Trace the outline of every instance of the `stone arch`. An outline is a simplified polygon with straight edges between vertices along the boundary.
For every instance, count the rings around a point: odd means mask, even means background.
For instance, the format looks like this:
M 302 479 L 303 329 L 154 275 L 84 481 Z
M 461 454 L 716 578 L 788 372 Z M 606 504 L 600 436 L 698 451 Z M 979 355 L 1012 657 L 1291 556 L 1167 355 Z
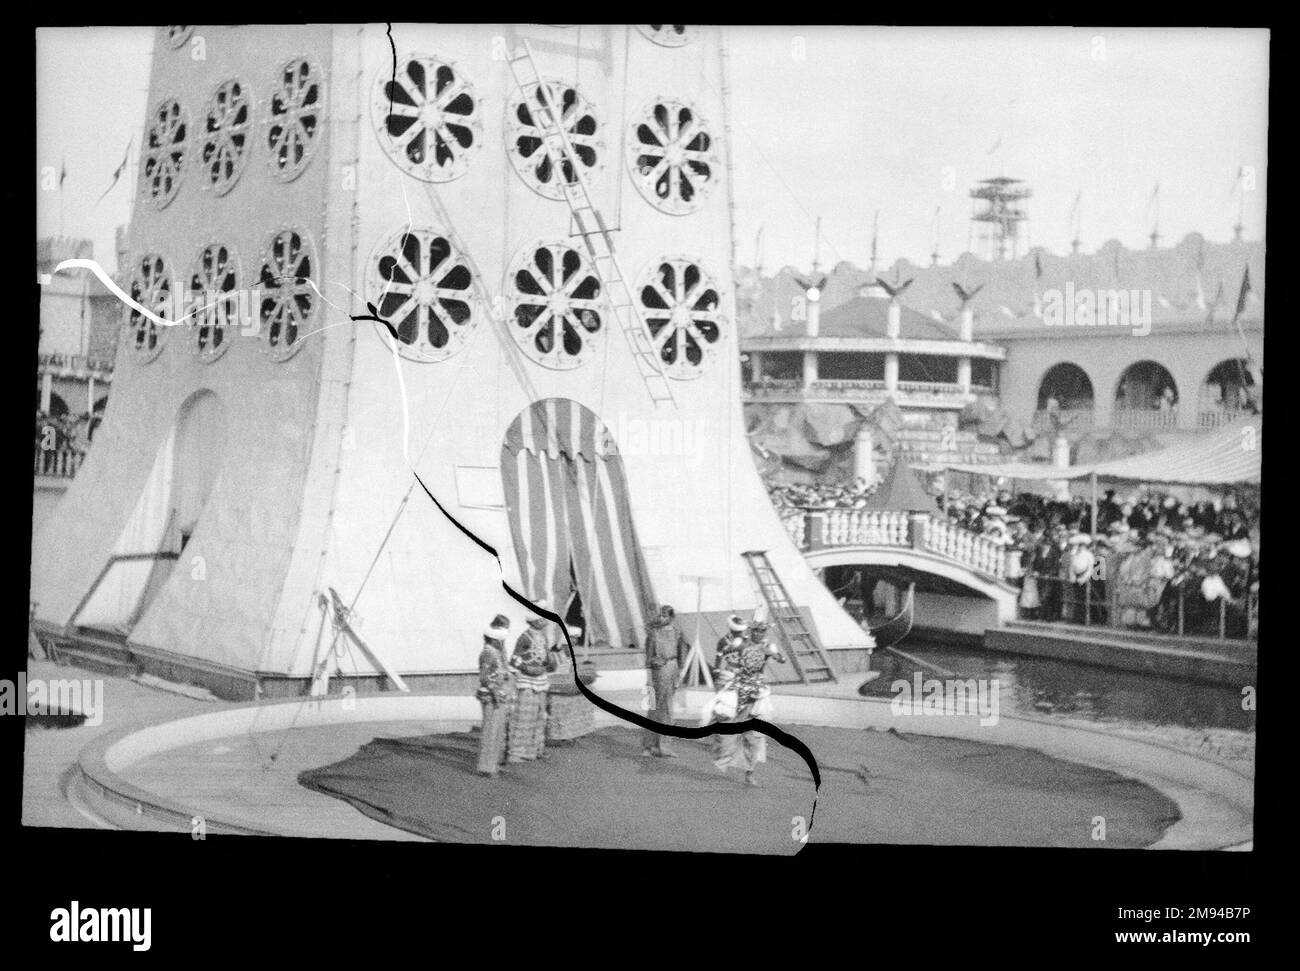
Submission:
M 1113 399 L 1116 412 L 1149 411 L 1158 411 L 1178 405 L 1179 399 L 1179 389 L 1171 371 L 1161 363 L 1147 358 L 1128 365 L 1117 379 Z
M 1257 407 L 1255 379 L 1250 372 L 1250 362 L 1244 358 L 1228 358 L 1219 362 L 1208 371 L 1198 391 L 1198 409 L 1202 412 L 1253 412 Z
M 1091 411 L 1096 403 L 1093 384 L 1086 370 L 1074 362 L 1064 361 L 1053 365 L 1045 371 L 1039 381 L 1037 395 L 1037 410 L 1048 410 L 1048 400 L 1054 397 L 1060 410 L 1069 411 Z

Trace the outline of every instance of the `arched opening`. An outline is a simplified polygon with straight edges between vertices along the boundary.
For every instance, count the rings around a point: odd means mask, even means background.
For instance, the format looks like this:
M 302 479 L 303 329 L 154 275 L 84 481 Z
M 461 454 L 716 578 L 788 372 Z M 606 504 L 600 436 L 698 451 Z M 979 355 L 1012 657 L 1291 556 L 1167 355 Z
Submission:
M 225 454 L 226 432 L 224 408 L 214 393 L 203 389 L 186 400 L 178 411 L 176 422 L 160 445 L 132 511 L 100 573 L 70 621 L 78 626 L 94 628 L 125 638 L 135 626 L 166 581 L 174 565 L 191 538 L 217 478 Z
M 224 408 L 215 394 L 205 390 L 193 394 L 182 406 L 177 418 L 172 496 L 172 540 L 178 553 L 184 550 L 197 526 L 199 518 L 214 485 L 225 454 L 226 436 Z
M 501 465 L 506 505 L 524 593 L 534 600 L 546 599 L 558 613 L 583 630 L 582 643 L 600 650 L 640 645 L 655 598 L 632 520 L 627 480 L 617 445 L 597 415 L 570 399 L 554 398 L 539 401 L 523 411 L 509 426 L 502 446 Z
M 1039 428 L 1046 428 L 1051 426 L 1053 430 L 1069 426 L 1085 427 L 1091 425 L 1095 402 L 1092 382 L 1086 372 L 1078 365 L 1071 362 L 1061 362 L 1048 369 L 1044 374 L 1038 387 L 1035 426 Z
M 1243 358 L 1223 360 L 1209 371 L 1200 389 L 1198 407 L 1198 423 L 1201 427 L 1212 428 L 1231 422 L 1244 415 L 1259 413 L 1256 382 L 1250 371 L 1249 362 Z
M 1179 396 L 1177 386 L 1171 373 L 1162 365 L 1152 360 L 1143 360 L 1130 365 L 1122 374 L 1116 386 L 1114 404 L 1114 422 L 1117 427 L 1171 427 L 1176 425 Z
M 49 415 L 54 418 L 65 418 L 69 415 L 70 411 L 69 407 L 63 397 L 56 393 L 51 393 L 49 401 Z

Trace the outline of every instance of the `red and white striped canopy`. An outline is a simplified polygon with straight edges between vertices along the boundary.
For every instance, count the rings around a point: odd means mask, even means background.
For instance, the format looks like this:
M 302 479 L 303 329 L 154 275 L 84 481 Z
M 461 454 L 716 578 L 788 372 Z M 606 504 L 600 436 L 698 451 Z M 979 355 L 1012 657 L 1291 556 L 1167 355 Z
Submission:
M 591 411 L 568 399 L 546 399 L 526 408 L 507 430 L 501 461 L 505 495 L 525 593 L 532 597 L 549 599 L 555 612 L 563 613 L 575 578 L 583 607 L 588 645 L 603 642 L 616 648 L 643 642 L 646 623 L 655 601 L 632 520 L 626 478 L 617 447 L 601 421 Z

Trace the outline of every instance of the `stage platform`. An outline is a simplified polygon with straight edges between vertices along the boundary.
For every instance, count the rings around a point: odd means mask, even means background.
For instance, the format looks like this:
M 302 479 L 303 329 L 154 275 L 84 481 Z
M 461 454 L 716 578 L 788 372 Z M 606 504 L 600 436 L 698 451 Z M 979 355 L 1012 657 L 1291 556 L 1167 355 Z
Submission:
M 769 762 L 759 767 L 760 789 L 747 790 L 734 770 L 725 776 L 712 767 L 708 742 L 676 740 L 678 760 L 643 759 L 639 732 L 600 713 L 597 733 L 551 751 L 551 760 L 511 767 L 495 781 L 474 774 L 478 704 L 471 698 L 408 695 L 338 700 L 235 705 L 179 699 L 126 682 L 106 686 L 107 697 L 124 703 L 144 693 L 163 696 L 167 711 L 143 727 L 29 731 L 28 762 L 52 771 L 45 753 L 67 736 L 92 732 L 60 786 L 65 805 L 53 813 L 25 800 L 24 823 L 60 825 L 81 806 L 81 824 L 189 832 L 198 816 L 209 834 L 248 833 L 304 837 L 493 842 L 493 820 L 505 820 L 506 843 L 773 853 L 797 852 L 794 817 L 808 818 L 814 785 L 799 756 L 769 740 Z M 1252 839 L 1253 781 L 1247 771 L 1160 746 L 1029 719 L 1003 717 L 996 726 L 980 726 L 977 719 L 894 714 L 887 703 L 857 696 L 855 683 L 781 687 L 775 721 L 810 745 L 821 766 L 823 786 L 811 842 L 1228 849 Z M 333 798 L 300 784 L 300 774 L 357 780 L 357 752 L 377 747 L 398 768 L 364 800 L 343 785 Z M 689 690 L 679 720 L 688 721 L 705 695 Z M 610 699 L 626 707 L 637 705 L 638 692 L 615 692 Z M 1106 840 L 1093 839 L 1092 819 L 1107 817 Z

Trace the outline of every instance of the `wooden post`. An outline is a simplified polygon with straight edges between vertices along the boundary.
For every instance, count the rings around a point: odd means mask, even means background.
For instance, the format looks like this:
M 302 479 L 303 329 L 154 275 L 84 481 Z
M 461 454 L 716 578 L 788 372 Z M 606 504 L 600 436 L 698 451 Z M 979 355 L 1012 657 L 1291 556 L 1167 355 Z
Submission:
M 807 535 L 807 550 L 813 550 L 819 549 L 826 545 L 827 512 L 823 510 L 816 510 L 806 513 Z
M 928 513 L 912 513 L 909 517 L 909 524 L 910 544 L 913 549 L 924 550 L 927 544 L 927 536 L 930 517 Z
M 1095 471 L 1090 474 L 1091 496 L 1091 533 L 1095 536 L 1097 529 L 1098 485 L 1096 472 Z
M 704 657 L 702 643 L 702 590 L 705 583 L 720 583 L 722 578 L 698 575 L 685 575 L 681 578 L 686 581 L 695 580 L 697 587 L 696 622 L 695 636 L 679 677 L 679 682 L 697 686 L 701 684 L 713 689 L 712 677 Z

